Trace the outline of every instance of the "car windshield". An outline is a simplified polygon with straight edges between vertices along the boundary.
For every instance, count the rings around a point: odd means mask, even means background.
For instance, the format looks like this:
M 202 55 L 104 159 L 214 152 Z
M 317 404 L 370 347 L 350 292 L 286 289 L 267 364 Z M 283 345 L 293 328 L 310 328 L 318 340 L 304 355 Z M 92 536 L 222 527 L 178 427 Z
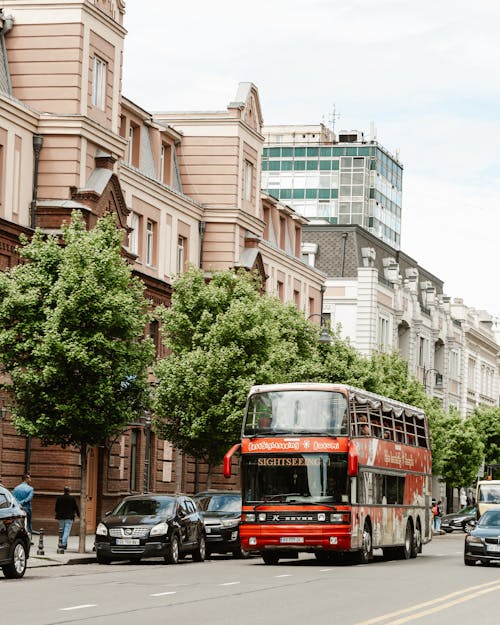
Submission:
M 128 516 L 132 515 L 145 516 L 153 516 L 174 514 L 175 506 L 175 499 L 168 497 L 159 497 L 161 498 L 126 499 L 119 504 L 113 512 L 113 515 L 118 516 Z
M 197 498 L 197 503 L 200 510 L 204 512 L 220 511 L 227 512 L 241 512 L 241 497 L 238 495 L 214 494 Z
M 481 517 L 478 523 L 478 526 L 483 527 L 496 527 L 500 528 L 500 511 L 496 510 L 491 510 L 485 512 Z

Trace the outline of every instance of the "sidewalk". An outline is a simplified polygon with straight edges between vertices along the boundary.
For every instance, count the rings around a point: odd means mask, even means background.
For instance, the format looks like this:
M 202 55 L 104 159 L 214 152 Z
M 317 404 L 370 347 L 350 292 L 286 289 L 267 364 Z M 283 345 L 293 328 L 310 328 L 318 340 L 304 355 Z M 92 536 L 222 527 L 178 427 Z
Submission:
M 86 536 L 86 549 L 85 553 L 78 553 L 79 536 L 70 536 L 68 542 L 68 547 L 63 554 L 57 554 L 58 542 L 58 535 L 43 535 L 43 547 L 44 555 L 36 555 L 39 550 L 39 535 L 35 534 L 32 537 L 33 546 L 31 544 L 30 555 L 27 564 L 28 568 L 32 568 L 73 564 L 80 564 L 95 563 L 97 559 L 93 550 L 94 542 L 94 534 L 90 534 Z

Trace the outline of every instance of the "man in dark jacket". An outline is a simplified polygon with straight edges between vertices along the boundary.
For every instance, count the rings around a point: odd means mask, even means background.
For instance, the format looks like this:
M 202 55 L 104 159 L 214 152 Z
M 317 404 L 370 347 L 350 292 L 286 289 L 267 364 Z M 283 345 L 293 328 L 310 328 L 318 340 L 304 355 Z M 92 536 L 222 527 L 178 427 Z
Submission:
M 64 487 L 64 494 L 57 497 L 55 507 L 55 517 L 59 522 L 59 526 L 62 531 L 61 545 L 63 549 L 67 549 L 67 543 L 75 516 L 80 516 L 79 509 L 75 498 L 70 493 L 70 488 L 67 486 Z

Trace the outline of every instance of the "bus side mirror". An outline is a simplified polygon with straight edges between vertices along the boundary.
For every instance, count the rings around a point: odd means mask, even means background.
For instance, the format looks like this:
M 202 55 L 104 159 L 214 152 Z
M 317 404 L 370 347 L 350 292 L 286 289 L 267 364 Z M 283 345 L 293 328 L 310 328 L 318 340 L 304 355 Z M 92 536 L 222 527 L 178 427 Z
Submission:
M 231 478 L 231 463 L 232 457 L 236 451 L 240 450 L 241 443 L 236 444 L 225 454 L 223 464 L 223 474 L 225 478 Z
M 348 477 L 356 477 L 358 474 L 358 459 L 357 450 L 355 445 L 351 440 L 349 444 L 348 455 Z

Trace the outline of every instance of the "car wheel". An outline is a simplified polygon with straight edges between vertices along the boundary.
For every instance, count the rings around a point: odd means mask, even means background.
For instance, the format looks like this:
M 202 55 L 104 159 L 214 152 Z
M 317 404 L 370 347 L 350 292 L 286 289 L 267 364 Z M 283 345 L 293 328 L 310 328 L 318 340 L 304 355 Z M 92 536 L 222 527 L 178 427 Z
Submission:
M 25 573 L 27 565 L 27 559 L 26 546 L 22 540 L 18 539 L 14 544 L 12 556 L 12 560 L 9 564 L 2 566 L 2 570 L 6 578 L 21 578 Z
M 104 565 L 108 565 L 111 563 L 111 559 L 110 558 L 106 556 L 101 554 L 98 552 L 96 555 L 97 562 L 100 564 Z
M 451 529 L 446 528 L 443 530 L 447 533 L 451 533 L 454 531 Z
M 242 548 L 238 548 L 233 551 L 233 554 L 234 558 L 239 559 L 247 559 L 251 556 L 249 551 Z
M 267 552 L 262 553 L 262 557 L 265 564 L 268 565 L 274 565 L 278 563 L 279 559 L 279 554 L 275 552 L 271 551 Z
M 193 553 L 193 560 L 199 562 L 205 561 L 206 555 L 206 540 L 204 535 L 202 532 L 199 539 L 198 545 Z
M 476 562 L 475 559 L 471 559 L 465 556 L 464 557 L 464 564 L 467 566 L 474 566 Z
M 167 552 L 165 556 L 165 561 L 169 564 L 177 564 L 179 560 L 179 544 L 178 537 L 174 534 L 171 538 L 170 544 L 168 546 Z

